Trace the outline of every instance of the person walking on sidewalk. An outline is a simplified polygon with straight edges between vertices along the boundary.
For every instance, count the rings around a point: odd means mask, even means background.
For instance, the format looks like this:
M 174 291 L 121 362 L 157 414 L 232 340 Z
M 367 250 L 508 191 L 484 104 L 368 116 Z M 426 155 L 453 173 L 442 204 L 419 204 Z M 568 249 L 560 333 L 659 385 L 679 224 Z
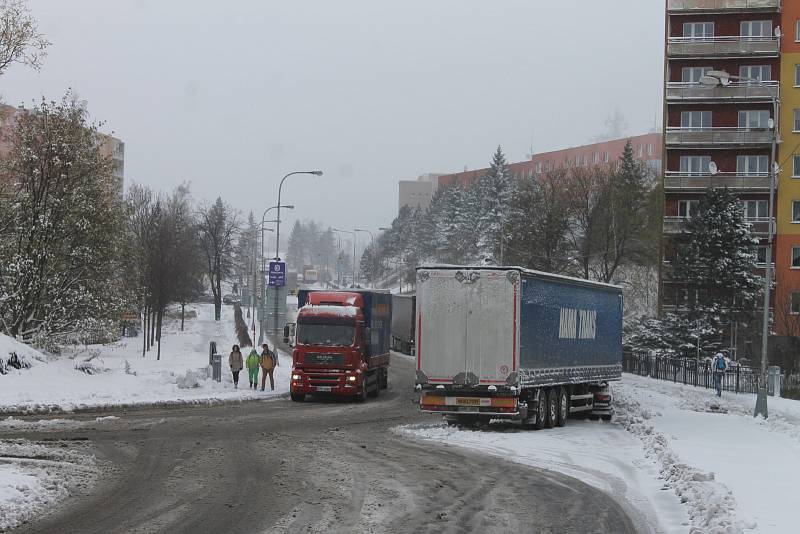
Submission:
M 262 370 L 261 391 L 265 391 L 265 383 L 268 374 L 269 377 L 271 389 L 274 390 L 274 379 L 273 375 L 276 364 L 276 357 L 274 352 L 269 350 L 267 343 L 262 344 L 262 351 L 260 359 L 260 365 Z
M 229 365 L 233 376 L 234 388 L 238 390 L 238 384 L 239 374 L 243 367 L 243 357 L 241 353 L 239 345 L 233 345 L 232 350 L 229 356 Z
M 253 389 L 257 389 L 258 376 L 259 370 L 259 355 L 255 347 L 253 347 L 248 355 L 246 360 L 246 364 L 248 371 L 250 385 Z
M 727 363 L 725 353 L 725 351 L 721 351 L 716 354 L 712 364 L 712 368 L 715 387 L 717 392 L 717 396 L 721 397 L 722 385 L 724 375 L 727 369 Z

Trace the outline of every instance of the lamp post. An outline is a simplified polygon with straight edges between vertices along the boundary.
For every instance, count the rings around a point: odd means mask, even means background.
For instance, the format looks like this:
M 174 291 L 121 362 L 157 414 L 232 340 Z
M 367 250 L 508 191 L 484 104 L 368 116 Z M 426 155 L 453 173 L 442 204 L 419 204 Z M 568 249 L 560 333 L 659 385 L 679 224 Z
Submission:
M 280 232 L 280 224 L 281 220 L 280 216 L 281 200 L 282 187 L 285 180 L 291 176 L 301 174 L 308 174 L 322 177 L 323 173 L 321 170 L 315 170 L 313 171 L 296 171 L 286 174 L 281 180 L 279 187 L 277 207 L 276 239 L 276 252 L 275 259 L 280 260 L 279 254 Z
M 351 231 L 334 228 L 333 227 L 333 231 L 341 233 L 345 233 L 353 235 L 353 256 L 352 260 L 353 264 L 352 273 L 352 286 L 355 286 L 356 280 L 355 282 L 356 264 L 356 239 L 357 235 L 355 231 Z
M 759 385 L 754 417 L 761 414 L 764 418 L 768 418 L 767 395 L 767 366 L 768 350 L 770 297 L 772 281 L 772 250 L 774 230 L 774 198 L 775 194 L 777 165 L 776 160 L 776 151 L 779 134 L 779 100 L 776 92 L 772 99 L 773 109 L 773 117 L 769 126 L 773 131 L 771 147 L 771 155 L 769 177 L 768 234 L 766 252 L 766 260 L 764 282 L 764 302 L 762 324 L 762 340 L 761 379 Z M 712 86 L 727 86 L 730 79 L 752 82 L 758 82 L 762 80 L 731 75 L 724 71 L 717 71 L 711 70 L 701 77 L 700 84 Z
M 370 274 L 370 283 L 373 290 L 374 288 L 374 282 L 375 272 L 374 274 L 375 266 L 375 255 L 374 236 L 372 232 L 364 229 L 354 228 L 354 232 L 360 232 L 369 234 L 371 238 L 371 243 L 372 265 L 372 271 Z

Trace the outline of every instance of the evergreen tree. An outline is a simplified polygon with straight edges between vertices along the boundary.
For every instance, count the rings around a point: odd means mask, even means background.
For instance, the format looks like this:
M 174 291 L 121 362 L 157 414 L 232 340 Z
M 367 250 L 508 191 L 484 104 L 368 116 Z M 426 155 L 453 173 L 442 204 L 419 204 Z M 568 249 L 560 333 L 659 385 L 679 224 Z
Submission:
M 689 319 L 703 317 L 718 325 L 735 321 L 746 321 L 752 318 L 762 297 L 763 279 L 756 274 L 757 250 L 758 240 L 753 237 L 740 202 L 734 194 L 726 189 L 709 189 L 700 203 L 698 212 L 687 221 L 686 231 L 677 247 L 677 260 L 674 267 L 674 279 L 683 284 L 688 293 Z
M 477 223 L 479 236 L 478 243 L 478 251 L 483 259 L 499 262 L 502 245 L 503 230 L 506 226 L 509 204 L 512 193 L 512 179 L 501 147 L 499 145 L 491 162 L 489 171 L 477 184 L 480 202 L 480 217 Z

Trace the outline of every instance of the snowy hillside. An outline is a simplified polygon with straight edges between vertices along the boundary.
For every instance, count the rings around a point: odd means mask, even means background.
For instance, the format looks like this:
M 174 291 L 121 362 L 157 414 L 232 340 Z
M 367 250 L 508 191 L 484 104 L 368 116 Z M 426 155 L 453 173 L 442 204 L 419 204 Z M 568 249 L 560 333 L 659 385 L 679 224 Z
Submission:
M 797 531 L 793 507 L 787 505 L 787 496 L 793 495 L 800 476 L 800 402 L 770 397 L 770 419 L 753 419 L 754 395 L 725 394 L 720 400 L 709 390 L 625 374 L 622 383 L 614 386 L 617 416 L 611 424 L 586 420 L 572 420 L 567 427 L 536 432 L 520 430 L 509 425 L 493 425 L 487 430 L 462 430 L 440 425 L 414 425 L 398 428 L 399 432 L 416 437 L 474 449 L 505 457 L 524 464 L 558 471 L 578 478 L 615 496 L 623 506 L 630 502 L 632 515 L 643 529 L 654 532 L 731 533 L 752 532 L 780 534 Z
M 155 348 L 142 357 L 142 337 L 126 338 L 115 344 L 83 347 L 64 352 L 60 357 L 49 357 L 4 336 L 0 336 L 0 353 L 6 359 L 9 352 L 15 351 L 31 364 L 30 368 L 8 368 L 8 374 L 0 375 L 0 413 L 67 411 L 125 405 L 176 403 L 199 403 L 269 397 L 287 393 L 290 370 L 290 357 L 284 354 L 275 373 L 276 391 L 248 391 L 246 373 L 241 376 L 238 390 L 234 390 L 227 364 L 228 353 L 235 340 L 232 306 L 223 306 L 222 321 L 214 321 L 213 304 L 196 304 L 189 307 L 197 313 L 196 318 L 187 318 L 184 332 L 180 332 L 180 320 L 165 320 L 163 335 L 161 360 L 157 362 Z M 223 358 L 221 384 L 207 379 L 208 349 L 210 340 L 216 341 Z

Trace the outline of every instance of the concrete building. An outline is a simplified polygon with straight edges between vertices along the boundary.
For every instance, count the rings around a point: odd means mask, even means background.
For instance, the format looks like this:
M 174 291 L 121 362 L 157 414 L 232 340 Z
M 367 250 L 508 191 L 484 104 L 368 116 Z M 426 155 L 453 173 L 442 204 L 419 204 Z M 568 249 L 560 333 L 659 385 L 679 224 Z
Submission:
M 398 211 L 405 206 L 409 206 L 412 210 L 418 207 L 424 210 L 428 208 L 434 195 L 438 189 L 438 178 L 443 175 L 435 173 L 429 173 L 419 176 L 417 180 L 401 180 L 399 183 L 399 192 Z
M 680 282 L 672 276 L 671 265 L 677 260 L 674 246 L 687 220 L 695 212 L 705 189 L 724 187 L 737 192 L 755 235 L 759 238 L 758 256 L 762 266 L 766 266 L 767 244 L 772 240 L 777 282 L 774 306 L 791 305 L 793 314 L 800 314 L 800 181 L 800 156 L 796 155 L 800 138 L 800 0 L 667 0 L 666 16 L 664 129 L 665 143 L 664 174 L 665 208 L 659 306 L 662 311 L 681 310 L 691 297 Z M 769 219 L 770 173 L 777 162 L 779 166 L 777 180 L 776 219 Z
M 635 158 L 645 162 L 655 169 L 660 170 L 662 165 L 663 138 L 661 133 L 657 132 L 601 142 L 554 151 L 535 154 L 528 160 L 509 164 L 508 167 L 513 176 L 535 176 L 565 166 L 588 166 L 604 164 L 618 161 L 627 142 L 631 142 Z M 438 176 L 438 187 L 442 187 L 457 184 L 463 187 L 469 187 L 488 172 L 489 168 L 484 168 Z
M 114 190 L 121 198 L 124 190 L 124 163 L 125 145 L 123 141 L 111 135 L 100 133 L 99 136 L 101 154 L 111 159 L 113 166 Z M 24 109 L 4 104 L 0 104 L 0 158 L 6 156 L 12 148 L 10 134 L 13 128 L 16 124 L 19 116 L 27 111 Z

